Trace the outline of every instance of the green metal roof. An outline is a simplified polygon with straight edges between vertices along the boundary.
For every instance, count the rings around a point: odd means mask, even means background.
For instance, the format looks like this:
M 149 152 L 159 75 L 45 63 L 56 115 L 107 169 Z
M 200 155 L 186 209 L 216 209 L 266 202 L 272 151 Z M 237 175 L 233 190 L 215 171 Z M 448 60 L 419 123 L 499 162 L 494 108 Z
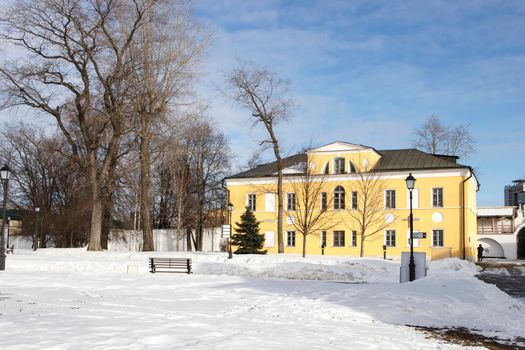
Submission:
M 390 171 L 413 170 L 442 169 L 447 169 L 468 168 L 467 166 L 456 163 L 458 157 L 454 156 L 430 154 L 416 149 L 401 149 L 397 150 L 378 150 L 377 152 L 382 155 L 375 167 L 374 170 L 383 172 Z M 273 162 L 260 165 L 252 169 L 227 177 L 226 179 L 254 178 L 265 177 L 270 177 L 275 176 L 277 171 L 276 162 Z M 301 153 L 283 159 L 284 169 L 301 163 L 305 163 L 307 158 L 306 154 Z

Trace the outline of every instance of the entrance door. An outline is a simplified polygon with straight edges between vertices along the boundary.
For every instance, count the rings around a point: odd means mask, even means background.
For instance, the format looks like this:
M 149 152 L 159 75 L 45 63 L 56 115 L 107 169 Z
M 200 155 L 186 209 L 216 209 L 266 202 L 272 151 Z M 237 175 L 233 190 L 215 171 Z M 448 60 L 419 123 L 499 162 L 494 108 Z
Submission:
M 525 228 L 522 228 L 519 232 L 517 236 L 517 255 L 518 259 L 525 259 Z

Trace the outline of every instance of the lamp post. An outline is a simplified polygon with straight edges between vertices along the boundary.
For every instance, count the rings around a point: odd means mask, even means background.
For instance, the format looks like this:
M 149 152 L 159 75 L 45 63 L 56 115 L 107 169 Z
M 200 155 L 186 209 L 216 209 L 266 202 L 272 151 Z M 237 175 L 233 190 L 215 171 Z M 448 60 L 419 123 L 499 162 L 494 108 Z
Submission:
M 229 226 L 230 236 L 228 239 L 228 259 L 232 259 L 233 255 L 232 250 L 232 245 L 231 241 L 232 235 L 232 217 L 233 205 L 230 201 L 227 206 L 228 211 L 229 215 Z
M 411 174 L 405 179 L 407 187 L 409 191 L 410 213 L 409 217 L 410 227 L 410 248 L 409 271 L 409 281 L 411 282 L 415 280 L 415 264 L 413 250 L 413 223 L 412 200 L 413 200 L 412 193 L 414 187 L 416 179 Z
M 37 250 L 39 245 L 38 242 L 38 216 L 40 209 L 39 207 L 35 207 L 35 227 L 33 243 L 33 250 L 35 251 Z
M 6 217 L 6 204 L 7 200 L 8 182 L 11 172 L 10 168 L 5 164 L 0 170 L 0 179 L 2 183 L 3 187 L 3 195 L 4 193 L 3 202 L 3 209 L 1 229 L 0 242 L 0 270 L 5 270 L 5 263 L 6 259 L 5 250 L 4 236 L 4 232 Z

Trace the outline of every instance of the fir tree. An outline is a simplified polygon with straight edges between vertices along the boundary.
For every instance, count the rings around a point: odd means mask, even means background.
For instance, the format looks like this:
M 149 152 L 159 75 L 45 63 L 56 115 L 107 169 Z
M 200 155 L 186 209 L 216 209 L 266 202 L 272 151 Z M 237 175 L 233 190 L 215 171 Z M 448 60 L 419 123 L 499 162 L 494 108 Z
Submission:
M 235 254 L 266 254 L 267 250 L 260 250 L 263 248 L 265 239 L 263 235 L 259 233 L 259 226 L 260 222 L 258 222 L 253 212 L 246 208 L 246 211 L 241 216 L 241 223 L 236 223 L 237 227 L 235 229 L 236 233 L 232 237 L 232 244 L 238 247 L 235 252 Z

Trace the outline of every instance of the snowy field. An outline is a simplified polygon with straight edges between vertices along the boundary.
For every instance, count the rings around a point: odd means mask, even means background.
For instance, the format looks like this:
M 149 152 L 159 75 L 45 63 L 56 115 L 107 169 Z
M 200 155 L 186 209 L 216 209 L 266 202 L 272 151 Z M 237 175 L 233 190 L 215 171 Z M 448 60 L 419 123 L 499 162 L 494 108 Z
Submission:
M 0 273 L 0 349 L 308 349 L 458 349 L 463 347 L 442 343 L 406 326 L 464 327 L 483 335 L 508 339 L 525 335 L 525 304 L 476 279 L 477 267 L 467 262 L 453 259 L 431 263 L 427 278 L 408 284 L 399 284 L 399 263 L 381 260 L 326 257 L 268 256 L 236 256 L 230 261 L 224 253 L 137 253 L 89 252 L 79 249 L 42 249 L 36 252 L 20 250 L 7 258 L 7 270 Z M 156 256 L 192 257 L 194 265 L 194 274 L 148 274 L 147 257 Z

